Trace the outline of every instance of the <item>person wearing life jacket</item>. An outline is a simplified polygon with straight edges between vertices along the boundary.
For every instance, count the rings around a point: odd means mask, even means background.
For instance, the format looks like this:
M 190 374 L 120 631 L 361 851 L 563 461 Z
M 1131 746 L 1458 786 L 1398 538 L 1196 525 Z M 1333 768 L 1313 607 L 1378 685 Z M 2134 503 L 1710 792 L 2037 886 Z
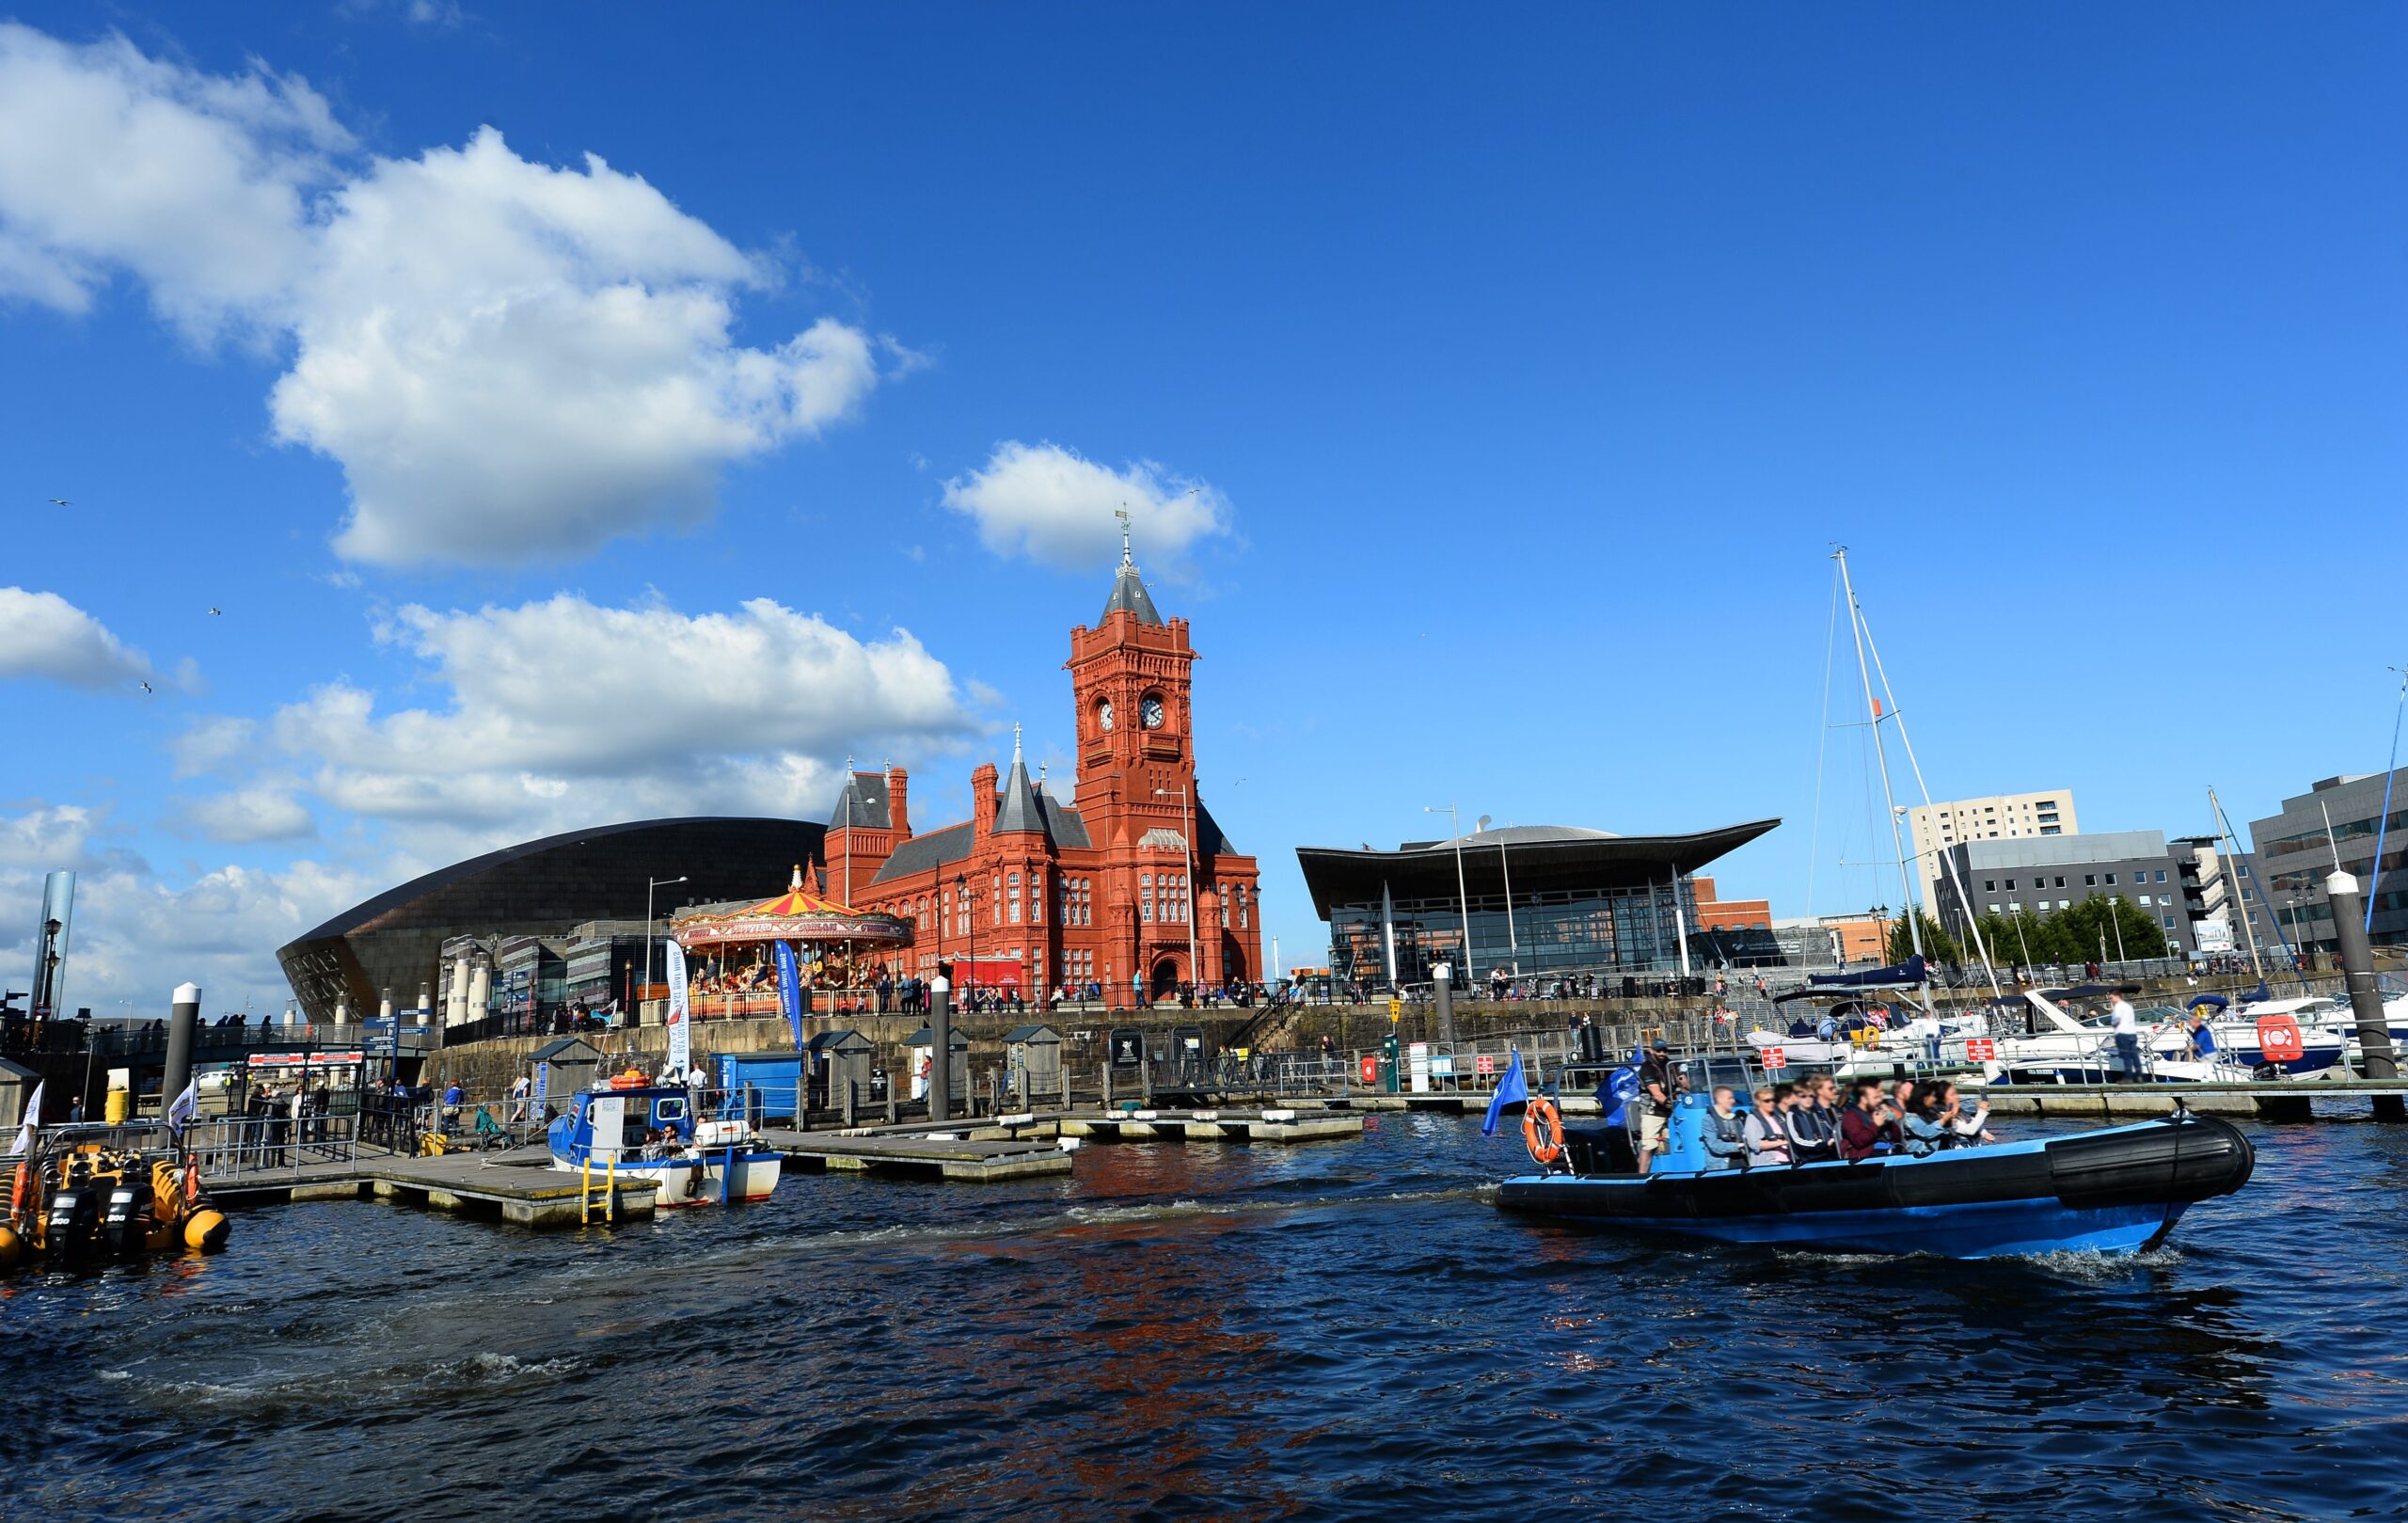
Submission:
M 1838 1157 L 1838 1117 L 1829 1099 L 1833 1081 L 1820 1074 L 1806 1081 L 1798 1103 L 1782 1118 L 1791 1144 L 1790 1156 L 1799 1165 L 1833 1161 Z
M 1713 1170 L 1748 1167 L 1750 1152 L 1742 1120 L 1735 1110 L 1735 1093 L 1730 1087 L 1722 1086 L 1713 1089 L 1711 1104 L 1701 1120 L 1700 1140 L 1708 1155 L 1707 1169 Z
M 1753 1107 L 1743 1118 L 1743 1134 L 1749 1150 L 1748 1162 L 1751 1166 L 1788 1166 L 1792 1160 L 1787 1131 L 1780 1104 L 1785 1096 L 1767 1086 L 1759 1087 L 1753 1095 Z

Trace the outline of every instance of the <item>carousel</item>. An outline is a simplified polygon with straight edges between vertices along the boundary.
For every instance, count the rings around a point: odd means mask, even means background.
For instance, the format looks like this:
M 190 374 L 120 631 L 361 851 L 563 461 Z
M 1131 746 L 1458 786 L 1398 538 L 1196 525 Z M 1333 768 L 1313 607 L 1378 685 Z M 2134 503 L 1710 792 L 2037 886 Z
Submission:
M 859 911 L 809 889 L 811 875 L 798 865 L 786 892 L 774 898 L 717 914 L 700 913 L 677 919 L 671 931 L 687 957 L 689 1005 L 698 1019 L 776 1015 L 781 1010 L 776 944 L 792 944 L 801 985 L 819 1007 L 839 1011 L 868 1007 L 878 979 L 912 938 L 911 923 L 893 914 Z

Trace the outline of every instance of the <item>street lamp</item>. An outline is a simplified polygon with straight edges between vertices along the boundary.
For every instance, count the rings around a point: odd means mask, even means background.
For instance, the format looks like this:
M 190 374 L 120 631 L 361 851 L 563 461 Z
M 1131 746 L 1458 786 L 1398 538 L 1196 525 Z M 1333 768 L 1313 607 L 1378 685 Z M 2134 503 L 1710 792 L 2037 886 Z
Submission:
M 1197 959 L 1197 944 L 1195 927 L 1196 860 L 1193 836 L 1193 817 L 1192 801 L 1188 787 L 1183 783 L 1176 791 L 1182 803 L 1182 839 L 1185 849 L 1186 881 L 1183 894 L 1190 952 L 1190 991 L 1200 991 L 1200 964 Z M 1169 797 L 1173 791 L 1158 787 L 1153 790 L 1155 797 Z
M 1452 802 L 1445 806 L 1424 806 L 1425 813 L 1435 814 L 1444 811 L 1450 817 L 1459 880 L 1459 902 L 1462 918 L 1462 948 L 1465 970 L 1465 983 L 1467 988 L 1476 982 L 1476 971 L 1472 952 L 1467 894 L 1464 870 L 1458 807 Z
M 654 914 L 654 890 L 660 886 L 684 883 L 689 880 L 685 874 L 674 877 L 648 880 L 644 966 L 644 982 L 648 992 L 651 983 Z M 640 1010 L 627 1012 L 629 1024 L 637 1023 L 640 1017 Z
M 1518 941 L 1511 900 L 1510 863 L 1505 840 L 1501 833 L 1497 843 L 1499 854 L 1509 933 L 1509 950 L 1512 975 L 1518 979 Z M 1477 830 L 1487 831 L 1492 817 L 1482 814 L 1477 823 Z

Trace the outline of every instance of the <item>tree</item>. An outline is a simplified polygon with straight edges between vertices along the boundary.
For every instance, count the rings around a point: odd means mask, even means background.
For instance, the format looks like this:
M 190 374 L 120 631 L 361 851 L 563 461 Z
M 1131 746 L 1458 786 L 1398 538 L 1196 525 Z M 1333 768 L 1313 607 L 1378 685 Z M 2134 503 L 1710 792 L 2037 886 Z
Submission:
M 2163 958 L 2171 955 L 2163 929 L 2156 919 L 2119 894 L 2087 899 L 2049 918 L 2065 949 L 2053 955 L 2057 960 L 2071 962 Z M 2103 941 L 2105 956 L 2099 955 Z
M 1955 940 L 1947 935 L 1936 919 L 1926 912 L 1915 911 L 1920 926 L 1924 954 L 1931 964 L 1942 966 L 1962 962 L 1963 955 Z M 1887 950 L 1888 960 L 1891 964 L 1902 964 L 1914 954 L 1913 934 L 1907 920 L 1902 916 L 1892 923 Z

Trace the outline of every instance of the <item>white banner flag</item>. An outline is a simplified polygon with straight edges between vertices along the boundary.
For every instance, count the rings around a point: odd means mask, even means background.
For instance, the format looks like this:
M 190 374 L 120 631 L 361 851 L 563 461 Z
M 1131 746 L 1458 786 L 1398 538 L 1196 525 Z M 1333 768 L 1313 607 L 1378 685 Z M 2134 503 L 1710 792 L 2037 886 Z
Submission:
M 669 1036 L 667 1063 L 670 1069 L 683 1074 L 688 1069 L 690 1059 L 688 976 L 682 947 L 673 938 L 667 941 L 666 970 L 669 985 L 669 1002 L 667 1019 Z
M 46 1081 L 38 1082 L 26 1103 L 23 1117 L 23 1124 L 11 1149 L 12 1155 L 30 1156 L 36 1146 L 38 1126 Z

